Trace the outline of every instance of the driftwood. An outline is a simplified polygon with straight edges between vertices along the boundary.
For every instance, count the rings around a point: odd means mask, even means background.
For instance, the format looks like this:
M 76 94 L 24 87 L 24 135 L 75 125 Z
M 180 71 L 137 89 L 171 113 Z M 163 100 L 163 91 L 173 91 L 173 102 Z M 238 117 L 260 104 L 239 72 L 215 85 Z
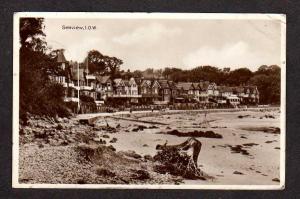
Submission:
M 167 142 L 163 145 L 156 145 L 156 149 L 160 151 L 154 156 L 154 160 L 159 162 L 160 164 L 156 166 L 155 170 L 160 173 L 169 173 L 173 175 L 180 176 L 190 179 L 201 179 L 206 180 L 208 176 L 201 171 L 198 167 L 197 163 L 199 154 L 202 146 L 201 142 L 194 138 L 189 138 L 184 142 L 180 144 L 176 145 L 167 145 Z

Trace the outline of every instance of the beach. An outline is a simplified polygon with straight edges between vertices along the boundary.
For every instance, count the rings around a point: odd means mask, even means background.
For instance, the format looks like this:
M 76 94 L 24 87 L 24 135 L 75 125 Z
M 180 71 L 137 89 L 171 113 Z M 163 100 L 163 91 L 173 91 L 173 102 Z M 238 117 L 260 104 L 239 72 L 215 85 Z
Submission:
M 181 133 L 199 131 L 203 132 L 210 131 L 222 136 L 221 138 L 195 137 L 203 144 L 197 162 L 200 169 L 212 178 L 205 180 L 200 180 L 182 179 L 181 184 L 230 185 L 278 185 L 280 177 L 280 129 L 280 114 L 279 110 L 247 110 L 248 111 L 222 112 L 204 112 L 190 111 L 172 112 L 164 111 L 140 113 L 122 114 L 106 114 L 102 117 L 97 118 L 91 128 L 77 122 L 81 116 L 69 120 L 69 125 L 63 126 L 62 130 L 67 129 L 75 134 L 79 132 L 81 127 L 83 133 L 89 128 L 91 138 L 97 143 L 101 142 L 112 146 L 118 154 L 132 153 L 137 154 L 141 157 L 152 157 L 157 154 L 156 145 L 175 145 L 183 142 L 189 138 L 189 136 L 180 136 L 169 134 L 175 130 Z M 42 137 L 20 145 L 20 175 L 22 179 L 28 178 L 29 169 L 33 167 L 37 161 L 47 165 L 47 161 L 51 161 L 51 158 L 42 160 L 38 159 L 39 147 L 51 153 L 51 149 L 58 149 L 63 150 L 78 145 L 81 141 L 75 138 L 74 142 L 68 142 L 63 145 L 61 141 L 53 142 L 52 144 L 48 141 L 44 143 Z M 43 178 L 43 172 L 36 172 L 31 174 L 30 179 L 24 182 L 39 182 L 44 183 L 53 182 L 49 179 L 41 180 L 36 178 Z M 163 178 L 163 174 L 157 174 L 157 178 L 165 180 L 148 181 L 142 180 L 140 182 L 134 181 L 134 183 L 145 183 L 158 184 L 170 183 L 170 179 Z M 97 180 L 97 175 L 89 183 L 113 183 L 114 181 Z M 59 183 L 74 183 L 74 181 L 64 180 L 62 176 L 58 175 L 60 179 Z M 85 170 L 90 168 L 94 172 L 92 165 L 83 167 L 81 170 Z M 142 168 L 150 168 L 153 163 L 150 163 Z M 138 165 L 145 164 L 144 159 L 136 164 Z M 156 174 L 150 169 L 150 176 Z M 119 179 L 114 183 L 123 183 Z M 75 159 L 72 164 L 78 165 Z M 55 163 L 52 168 L 55 174 Z M 121 168 L 126 170 L 126 164 Z M 39 171 L 39 166 L 34 168 Z M 106 127 L 113 129 L 108 131 Z M 48 175 L 51 179 L 51 171 Z M 62 170 L 69 166 L 65 165 Z M 40 174 L 35 177 L 36 173 Z M 64 154 L 62 158 L 66 158 Z

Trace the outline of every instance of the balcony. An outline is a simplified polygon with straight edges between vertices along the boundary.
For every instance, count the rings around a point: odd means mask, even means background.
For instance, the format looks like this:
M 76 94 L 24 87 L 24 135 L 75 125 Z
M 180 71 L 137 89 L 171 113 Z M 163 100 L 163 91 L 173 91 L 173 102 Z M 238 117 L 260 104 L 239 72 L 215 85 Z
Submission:
M 113 94 L 113 96 L 111 97 L 116 98 L 140 98 L 143 96 L 141 95 L 137 95 L 139 94 L 134 95 L 122 94 Z
M 93 87 L 91 86 L 80 86 L 80 89 L 83 90 L 88 90 L 89 91 L 93 89 Z
M 74 88 L 74 83 L 72 82 L 66 83 L 68 82 L 64 82 L 62 83 L 63 87 L 69 87 L 67 86 Z
M 65 97 L 64 100 L 66 102 L 79 102 L 79 99 L 76 97 Z
M 97 78 L 93 75 L 86 75 L 86 79 L 89 80 L 95 80 Z
M 104 104 L 104 100 L 95 100 L 96 105 L 99 105 Z

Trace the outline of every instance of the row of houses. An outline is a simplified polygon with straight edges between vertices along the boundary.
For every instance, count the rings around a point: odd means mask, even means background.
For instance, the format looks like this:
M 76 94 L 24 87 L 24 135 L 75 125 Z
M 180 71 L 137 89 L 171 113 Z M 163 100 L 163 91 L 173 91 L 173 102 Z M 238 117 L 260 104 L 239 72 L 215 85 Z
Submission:
M 258 104 L 259 100 L 259 93 L 256 86 L 241 86 L 235 87 L 223 86 L 219 86 L 212 82 L 199 80 L 199 82 L 176 82 L 164 79 L 158 79 L 132 78 L 129 79 L 115 78 L 105 75 L 89 74 L 87 67 L 80 66 L 76 63 L 70 63 L 66 61 L 62 51 L 58 54 L 57 61 L 59 62 L 62 69 L 68 72 L 56 76 L 52 76 L 51 79 L 62 84 L 66 89 L 65 101 L 79 102 L 79 96 L 83 95 L 91 97 L 95 102 L 97 106 L 101 106 L 104 104 L 124 105 L 125 104 L 153 104 L 162 105 L 178 103 L 194 103 L 207 104 L 211 103 L 221 105 L 225 104 L 235 106 L 241 104 Z

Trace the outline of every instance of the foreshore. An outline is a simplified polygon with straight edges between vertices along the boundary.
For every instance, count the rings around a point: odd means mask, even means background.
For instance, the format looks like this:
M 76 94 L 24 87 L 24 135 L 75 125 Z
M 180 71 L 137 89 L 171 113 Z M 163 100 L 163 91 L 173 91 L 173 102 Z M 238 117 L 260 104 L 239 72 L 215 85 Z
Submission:
M 223 184 L 229 185 L 239 184 L 260 185 L 279 184 L 280 168 L 280 112 L 278 107 L 270 108 L 224 109 L 190 110 L 186 111 L 180 110 L 125 112 L 86 114 L 69 119 L 65 118 L 57 121 L 49 121 L 45 119 L 31 118 L 29 126 L 21 126 L 20 138 L 19 177 L 20 183 L 49 183 L 76 184 L 80 183 L 91 184 L 197 184 Z M 165 143 L 173 145 L 181 143 L 188 138 L 167 134 L 174 130 L 183 133 L 198 131 L 200 132 L 211 131 L 222 136 L 222 138 L 196 137 L 203 144 L 198 160 L 198 164 L 201 170 L 214 178 L 208 180 L 190 180 L 168 174 L 157 173 L 153 168 L 156 164 L 152 158 L 157 153 L 156 145 Z M 107 154 L 101 157 L 101 161 L 93 159 L 93 161 L 83 161 L 77 149 L 83 145 L 103 146 Z M 94 118 L 93 125 L 80 124 L 80 119 L 90 119 Z M 112 151 L 105 147 L 111 147 Z M 148 123 L 143 121 L 153 122 Z

